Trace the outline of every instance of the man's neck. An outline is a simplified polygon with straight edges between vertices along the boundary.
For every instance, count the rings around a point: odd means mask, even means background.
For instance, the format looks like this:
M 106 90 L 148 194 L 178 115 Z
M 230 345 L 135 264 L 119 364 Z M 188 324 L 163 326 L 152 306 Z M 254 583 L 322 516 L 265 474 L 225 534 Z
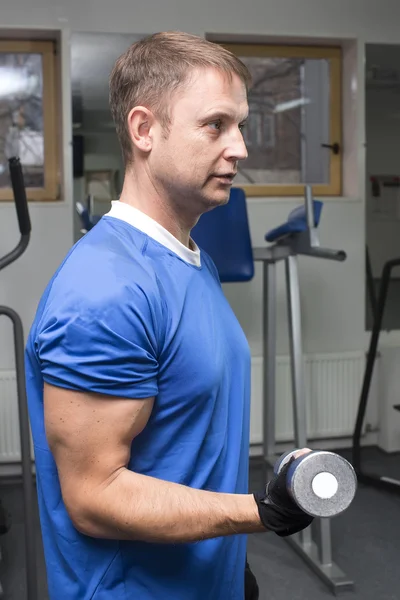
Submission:
M 185 222 L 185 216 L 178 213 L 172 203 L 158 194 L 154 187 L 147 184 L 150 182 L 142 182 L 132 174 L 127 173 L 124 180 L 123 190 L 120 196 L 119 200 L 139 210 L 157 222 L 168 231 L 185 246 L 193 250 L 190 240 L 190 232 L 196 221 L 189 223 Z

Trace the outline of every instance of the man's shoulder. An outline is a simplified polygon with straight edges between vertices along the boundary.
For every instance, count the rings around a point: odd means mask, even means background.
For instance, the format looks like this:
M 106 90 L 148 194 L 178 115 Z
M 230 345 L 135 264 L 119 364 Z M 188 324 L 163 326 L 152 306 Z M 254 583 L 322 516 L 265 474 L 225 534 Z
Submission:
M 117 304 L 134 304 L 139 307 L 142 301 L 153 304 L 159 294 L 157 278 L 153 264 L 147 258 L 142 249 L 142 241 L 139 235 L 137 240 L 127 240 L 115 235 L 107 235 L 99 225 L 74 245 L 53 277 L 49 285 L 47 305 L 55 303 L 61 308 L 62 306 L 89 307 L 101 309 Z
M 104 217 L 96 226 L 74 245 L 66 259 L 65 263 L 81 265 L 83 267 L 91 266 L 97 270 L 114 271 L 130 270 L 135 267 L 139 269 L 149 271 L 149 267 L 146 257 L 146 237 L 141 231 L 137 230 L 120 220 Z

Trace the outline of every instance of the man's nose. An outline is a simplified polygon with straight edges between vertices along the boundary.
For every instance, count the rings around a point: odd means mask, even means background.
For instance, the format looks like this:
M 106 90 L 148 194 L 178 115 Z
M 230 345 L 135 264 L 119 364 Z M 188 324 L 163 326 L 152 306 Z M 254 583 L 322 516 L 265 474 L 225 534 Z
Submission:
M 230 135 L 229 142 L 227 146 L 225 155 L 228 160 L 233 161 L 245 160 L 248 156 L 246 145 L 241 131 L 238 129 Z

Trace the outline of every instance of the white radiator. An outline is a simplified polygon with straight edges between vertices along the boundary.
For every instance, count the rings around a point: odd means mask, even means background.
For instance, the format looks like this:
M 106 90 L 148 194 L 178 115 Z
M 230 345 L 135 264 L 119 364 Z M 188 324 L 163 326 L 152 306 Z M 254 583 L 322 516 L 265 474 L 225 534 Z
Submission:
M 305 373 L 308 425 L 307 438 L 330 438 L 348 436 L 352 434 L 364 371 L 365 357 L 362 352 L 346 353 L 309 356 L 305 357 Z M 11 370 L 2 370 L 0 374 L 0 463 L 20 462 L 20 452 L 17 395 L 15 372 Z M 288 357 L 277 357 L 277 374 L 276 441 L 293 441 L 293 427 L 290 362 Z M 256 444 L 262 443 L 262 409 L 263 361 L 262 357 L 253 357 L 252 364 L 251 443 Z
M 353 432 L 365 365 L 365 356 L 361 351 L 352 353 L 322 354 L 304 357 L 305 369 L 307 424 L 307 439 L 319 438 L 324 439 L 349 436 Z M 278 357 L 276 369 L 276 442 L 290 441 L 294 440 L 290 357 Z M 252 364 L 251 444 L 262 444 L 263 416 L 263 357 L 252 357 Z
M 18 410 L 17 389 L 15 371 L 13 370 L 0 370 L 0 463 L 10 463 L 19 462 L 21 461 Z M 31 441 L 31 451 L 33 457 L 33 446 Z

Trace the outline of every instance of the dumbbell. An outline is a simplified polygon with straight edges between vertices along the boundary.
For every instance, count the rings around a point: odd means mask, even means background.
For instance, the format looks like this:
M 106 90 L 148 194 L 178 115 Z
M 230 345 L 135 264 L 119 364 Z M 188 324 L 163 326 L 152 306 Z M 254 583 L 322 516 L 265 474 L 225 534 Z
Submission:
M 298 457 L 290 464 L 286 478 L 287 489 L 292 498 L 301 509 L 308 514 L 315 517 L 332 517 L 340 514 L 347 509 L 353 500 L 357 489 L 357 477 L 351 464 L 344 458 L 332 452 L 319 450 L 309 452 Z M 282 455 L 276 462 L 274 466 L 274 471 L 277 475 L 298 450 L 293 450 Z

